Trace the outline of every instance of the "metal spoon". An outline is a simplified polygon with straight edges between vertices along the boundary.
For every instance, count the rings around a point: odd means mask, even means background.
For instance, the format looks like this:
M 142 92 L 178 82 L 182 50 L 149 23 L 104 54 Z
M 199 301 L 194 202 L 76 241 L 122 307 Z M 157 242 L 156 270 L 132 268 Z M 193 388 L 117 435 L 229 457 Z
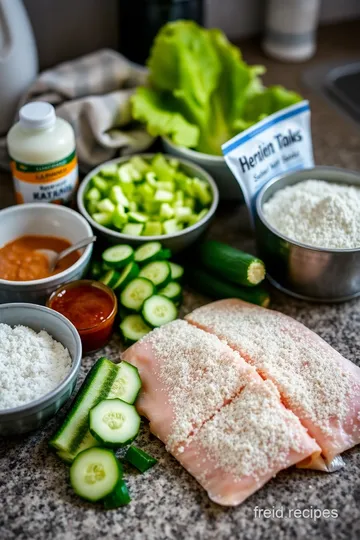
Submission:
M 95 242 L 97 238 L 96 236 L 93 236 L 83 239 L 64 250 L 59 253 L 50 249 L 41 249 L 35 250 L 45 255 L 48 259 L 49 263 L 49 271 L 52 272 L 56 267 L 59 261 L 71 253 L 90 244 Z

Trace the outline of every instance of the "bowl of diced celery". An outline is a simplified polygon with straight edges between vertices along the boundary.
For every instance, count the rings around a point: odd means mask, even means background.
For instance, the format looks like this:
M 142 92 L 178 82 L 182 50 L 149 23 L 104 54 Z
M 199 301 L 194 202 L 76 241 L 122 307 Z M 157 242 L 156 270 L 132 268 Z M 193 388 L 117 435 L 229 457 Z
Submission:
M 138 245 L 147 241 L 159 240 L 174 252 L 184 249 L 197 240 L 206 229 L 217 208 L 219 196 L 217 187 L 213 179 L 206 171 L 190 162 L 160 153 L 158 154 L 143 154 L 111 160 L 97 167 L 86 176 L 79 189 L 77 199 L 79 210 L 98 233 L 113 243 L 125 242 Z

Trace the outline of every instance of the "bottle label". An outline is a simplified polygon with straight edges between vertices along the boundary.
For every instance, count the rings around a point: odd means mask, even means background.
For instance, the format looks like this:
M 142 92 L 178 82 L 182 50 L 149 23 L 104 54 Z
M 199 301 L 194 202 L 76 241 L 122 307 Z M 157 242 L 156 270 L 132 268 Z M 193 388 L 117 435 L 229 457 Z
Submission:
M 222 149 L 226 163 L 233 173 L 241 188 L 252 219 L 254 223 L 256 212 L 255 206 L 257 196 L 262 187 L 270 181 L 286 173 L 314 166 L 310 118 L 310 107 L 306 100 L 285 109 L 280 110 L 241 133 L 223 145 Z
M 39 165 L 28 164 L 13 160 L 11 162 L 11 167 L 15 188 L 17 203 L 44 202 L 50 202 L 60 204 L 70 202 L 74 194 L 78 181 L 78 167 L 76 154 L 75 151 L 63 159 L 56 162 Z

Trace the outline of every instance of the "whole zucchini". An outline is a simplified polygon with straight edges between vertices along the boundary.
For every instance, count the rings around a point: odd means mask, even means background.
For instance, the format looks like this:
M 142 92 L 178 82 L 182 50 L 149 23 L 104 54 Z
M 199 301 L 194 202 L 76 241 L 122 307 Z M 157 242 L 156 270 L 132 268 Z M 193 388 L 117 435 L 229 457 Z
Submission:
M 247 302 L 259 305 L 259 306 L 266 307 L 270 304 L 270 297 L 266 290 L 261 287 L 257 287 L 247 288 L 238 286 L 220 279 L 210 274 L 206 271 L 200 268 L 191 268 L 188 273 L 188 283 L 199 292 L 216 299 L 233 298 L 238 298 Z
M 232 247 L 226 244 L 212 240 L 208 240 L 200 244 L 199 256 L 201 265 L 219 276 L 239 285 L 250 287 L 258 285 L 265 277 L 265 265 L 261 260 L 249 254 Z

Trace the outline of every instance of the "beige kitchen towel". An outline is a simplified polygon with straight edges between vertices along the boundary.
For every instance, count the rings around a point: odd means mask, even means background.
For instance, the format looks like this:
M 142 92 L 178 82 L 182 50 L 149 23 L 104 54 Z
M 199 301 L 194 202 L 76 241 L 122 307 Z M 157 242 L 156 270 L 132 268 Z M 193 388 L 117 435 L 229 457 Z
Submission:
M 37 79 L 31 86 L 19 105 L 35 100 L 48 101 L 54 105 L 58 116 L 70 122 L 75 131 L 78 157 L 80 169 L 84 172 L 105 161 L 114 157 L 142 151 L 149 147 L 153 140 L 143 127 L 133 121 L 131 115 L 130 98 L 137 86 L 146 83 L 147 73 L 145 68 L 133 64 L 116 51 L 104 49 L 72 61 L 66 62 L 41 73 Z M 6 151 L 6 141 L 4 137 L 0 142 L 0 165 L 8 167 L 9 157 Z

